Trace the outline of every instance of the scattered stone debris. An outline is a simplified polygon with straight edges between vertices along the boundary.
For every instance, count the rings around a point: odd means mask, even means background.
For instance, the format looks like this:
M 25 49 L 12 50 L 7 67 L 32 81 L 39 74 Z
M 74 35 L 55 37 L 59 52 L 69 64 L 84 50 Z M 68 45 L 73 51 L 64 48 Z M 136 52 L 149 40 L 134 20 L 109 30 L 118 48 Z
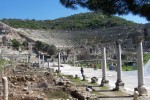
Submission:
M 29 65 L 27 64 L 18 64 L 14 67 L 7 73 L 9 85 L 9 100 L 49 100 L 49 98 L 54 98 L 54 96 L 49 95 L 52 93 L 58 92 L 57 95 L 60 92 L 66 92 L 64 93 L 69 95 L 66 97 L 68 100 L 72 100 L 74 99 L 72 98 L 77 98 L 79 100 L 86 100 L 86 99 L 91 97 L 93 95 L 89 92 L 91 92 L 89 88 L 86 89 L 86 87 L 77 87 L 68 79 L 72 79 L 78 78 L 78 76 L 75 77 L 71 75 L 67 76 L 70 78 L 67 78 L 58 74 L 54 73 L 54 71 L 50 69 L 49 70 L 45 69 L 41 69 L 37 68 L 35 71 L 35 68 L 27 66 Z M 1 100 L 3 95 L 3 94 L 1 94 L 0 97 Z M 63 98 L 61 95 L 57 98 Z M 0 88 L 1 90 L 3 89 L 1 88 Z M 88 91 L 86 90 L 88 89 Z M 71 97 L 72 99 L 70 99 Z
M 98 79 L 97 77 L 92 77 L 91 79 L 91 83 L 97 83 Z

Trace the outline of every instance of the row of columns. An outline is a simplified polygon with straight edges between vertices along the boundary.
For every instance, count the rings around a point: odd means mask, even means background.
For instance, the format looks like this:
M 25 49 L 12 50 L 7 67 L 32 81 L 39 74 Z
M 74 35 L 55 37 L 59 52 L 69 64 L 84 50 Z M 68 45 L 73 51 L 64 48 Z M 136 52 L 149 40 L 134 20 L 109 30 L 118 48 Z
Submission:
M 139 94 L 140 95 L 147 95 L 147 91 L 144 85 L 144 71 L 143 56 L 143 51 L 142 40 L 140 40 L 138 41 L 137 54 L 137 58 L 138 74 L 137 72 L 138 76 L 138 87 L 135 88 L 135 89 Z M 121 42 L 119 39 L 116 43 L 117 49 L 117 80 L 115 84 L 116 86 L 114 90 L 118 90 L 122 88 L 123 86 L 124 88 L 124 84 L 122 80 L 122 67 L 121 52 Z M 106 69 L 106 51 L 105 47 L 103 47 L 102 54 L 102 77 L 101 86 L 104 86 L 108 84 L 110 82 L 107 79 L 106 74 L 107 70 Z
M 44 53 L 42 54 L 39 50 L 39 67 L 43 67 L 44 67 L 45 60 L 44 59 Z M 62 52 L 58 52 L 58 74 L 60 71 L 60 53 Z M 41 54 L 42 56 L 42 66 L 41 65 Z M 48 69 L 50 67 L 49 62 L 48 60 Z
M 144 66 L 143 61 L 143 50 L 142 41 L 138 42 L 137 54 L 137 58 L 138 72 L 138 87 L 134 90 L 138 91 L 139 95 L 147 95 L 147 91 L 144 85 L 144 71 L 143 64 Z M 123 88 L 124 84 L 122 80 L 122 68 L 121 53 L 121 41 L 117 41 L 116 45 L 117 43 L 117 77 L 116 88 L 114 89 L 119 90 L 122 86 Z M 107 48 L 103 47 L 102 54 L 102 77 L 101 86 L 104 86 L 108 84 L 110 82 L 107 80 L 106 73 L 107 75 L 106 71 L 107 72 L 106 68 L 107 70 L 106 65 L 106 49 Z M 2 80 L 4 89 L 3 90 L 3 100 L 8 100 L 8 82 L 7 77 L 3 77 Z M 60 51 L 58 54 L 58 72 L 60 72 Z M 39 55 L 39 66 L 40 64 L 40 53 Z M 44 53 L 43 55 L 43 64 L 44 62 Z
M 147 94 L 147 91 L 144 85 L 144 71 L 143 64 L 144 66 L 143 61 L 143 51 L 142 42 L 141 40 L 139 41 L 138 42 L 137 54 L 137 58 L 138 74 L 138 85 L 137 89 L 139 93 L 139 95 L 143 95 Z M 121 42 L 119 39 L 116 43 L 117 51 L 117 80 L 115 84 L 116 84 L 115 90 L 118 90 L 122 88 L 123 86 L 124 88 L 124 84 L 122 80 L 122 67 L 121 52 Z M 106 49 L 107 48 L 103 47 L 102 54 L 102 77 L 101 86 L 105 86 L 108 85 L 109 81 L 108 82 L 106 75 L 107 77 L 106 73 L 107 75 L 106 71 L 107 73 L 106 54 Z M 60 71 L 60 52 L 58 52 L 58 74 Z M 41 66 L 40 62 L 41 64 L 40 57 L 41 53 L 39 51 L 39 66 Z M 44 67 L 44 53 L 43 55 L 43 59 L 42 63 Z M 74 63 L 75 61 L 75 56 L 74 58 Z

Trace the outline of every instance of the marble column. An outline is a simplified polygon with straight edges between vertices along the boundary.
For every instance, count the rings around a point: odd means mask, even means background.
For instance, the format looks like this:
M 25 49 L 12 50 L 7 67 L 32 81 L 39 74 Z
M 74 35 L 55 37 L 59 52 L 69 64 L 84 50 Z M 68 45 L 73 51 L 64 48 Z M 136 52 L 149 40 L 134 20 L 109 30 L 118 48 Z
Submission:
M 137 36 L 137 41 L 136 41 L 138 45 L 137 48 L 137 59 L 138 73 L 138 88 L 137 89 L 139 93 L 139 95 L 147 95 L 148 94 L 147 91 L 146 87 L 144 85 L 144 71 L 143 56 L 143 48 L 142 43 L 143 39 L 140 35 L 138 38 Z
M 3 87 L 3 100 L 8 100 L 8 82 L 7 77 L 3 77 L 2 79 Z
M 106 77 L 107 66 L 106 61 L 106 49 L 107 48 L 103 47 L 102 54 L 102 75 L 101 86 L 106 86 L 110 83 L 109 82 Z
M 116 42 L 117 50 L 117 79 L 116 86 L 115 90 L 119 90 L 124 87 L 124 84 L 122 80 L 122 66 L 121 53 L 121 43 L 122 41 L 121 40 L 117 40 Z
M 75 66 L 75 53 L 73 53 L 73 66 Z
M 51 60 L 47 60 L 48 64 L 48 68 L 50 68 L 50 63 L 49 65 L 50 61 Z
M 58 74 L 60 71 L 60 52 L 58 52 Z
M 39 52 L 39 69 L 41 67 L 41 63 L 40 54 L 41 54 L 39 50 L 38 54 Z
M 29 53 L 28 56 L 28 63 L 27 61 L 28 65 L 29 67 L 32 61 L 31 60 L 31 53 Z
M 44 67 L 45 59 L 44 58 L 44 54 L 41 56 L 43 57 L 42 60 L 42 67 Z
M 29 57 L 28 53 L 26 57 L 28 57 L 26 59 L 27 64 L 29 62 L 28 55 Z

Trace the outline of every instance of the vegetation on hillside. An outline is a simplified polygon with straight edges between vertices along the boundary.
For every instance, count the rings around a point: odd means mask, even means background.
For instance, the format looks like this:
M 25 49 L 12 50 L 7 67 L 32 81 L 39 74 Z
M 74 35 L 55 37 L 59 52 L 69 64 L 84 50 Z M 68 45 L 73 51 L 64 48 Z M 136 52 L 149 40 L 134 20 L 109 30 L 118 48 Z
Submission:
M 15 39 L 13 39 L 11 40 L 11 44 L 13 48 L 13 49 L 18 50 L 19 50 L 19 48 L 20 46 L 20 49 L 27 50 L 29 49 L 28 46 L 29 45 L 27 41 L 23 41 L 22 43 L 19 41 Z
M 17 50 L 18 50 L 20 45 L 21 45 L 19 41 L 15 39 L 13 39 L 12 41 L 11 39 L 12 45 L 12 47 Z
M 88 10 L 95 11 L 101 11 L 110 15 L 114 15 L 117 14 L 122 15 L 131 13 L 135 15 L 139 15 L 144 17 L 148 20 L 150 21 L 150 1 L 148 0 L 60 0 L 60 3 L 67 8 L 77 9 L 79 7 L 87 8 Z
M 6 19 L 0 20 L 3 22 L 15 28 L 21 28 L 38 29 L 43 29 L 60 30 L 75 30 L 88 29 L 103 28 L 107 28 L 117 26 L 128 26 L 135 25 L 135 23 L 126 20 L 115 16 L 109 16 L 104 14 L 100 12 L 90 12 L 88 13 L 83 13 L 74 15 L 67 17 L 61 18 L 54 20 L 37 20 L 31 19 L 33 20 L 25 19 L 26 20 L 18 19 Z
M 46 53 L 50 55 L 55 55 L 56 53 L 56 47 L 54 45 L 50 45 L 42 42 L 40 41 L 36 41 L 35 44 L 35 50 L 37 51 L 41 51 Z

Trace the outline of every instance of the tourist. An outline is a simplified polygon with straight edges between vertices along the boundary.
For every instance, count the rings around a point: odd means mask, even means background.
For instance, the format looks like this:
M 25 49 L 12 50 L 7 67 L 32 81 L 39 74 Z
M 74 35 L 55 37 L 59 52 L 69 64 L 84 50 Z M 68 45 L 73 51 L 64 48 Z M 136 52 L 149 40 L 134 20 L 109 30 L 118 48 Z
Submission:
M 84 71 L 82 66 L 80 70 L 83 78 L 84 75 Z

